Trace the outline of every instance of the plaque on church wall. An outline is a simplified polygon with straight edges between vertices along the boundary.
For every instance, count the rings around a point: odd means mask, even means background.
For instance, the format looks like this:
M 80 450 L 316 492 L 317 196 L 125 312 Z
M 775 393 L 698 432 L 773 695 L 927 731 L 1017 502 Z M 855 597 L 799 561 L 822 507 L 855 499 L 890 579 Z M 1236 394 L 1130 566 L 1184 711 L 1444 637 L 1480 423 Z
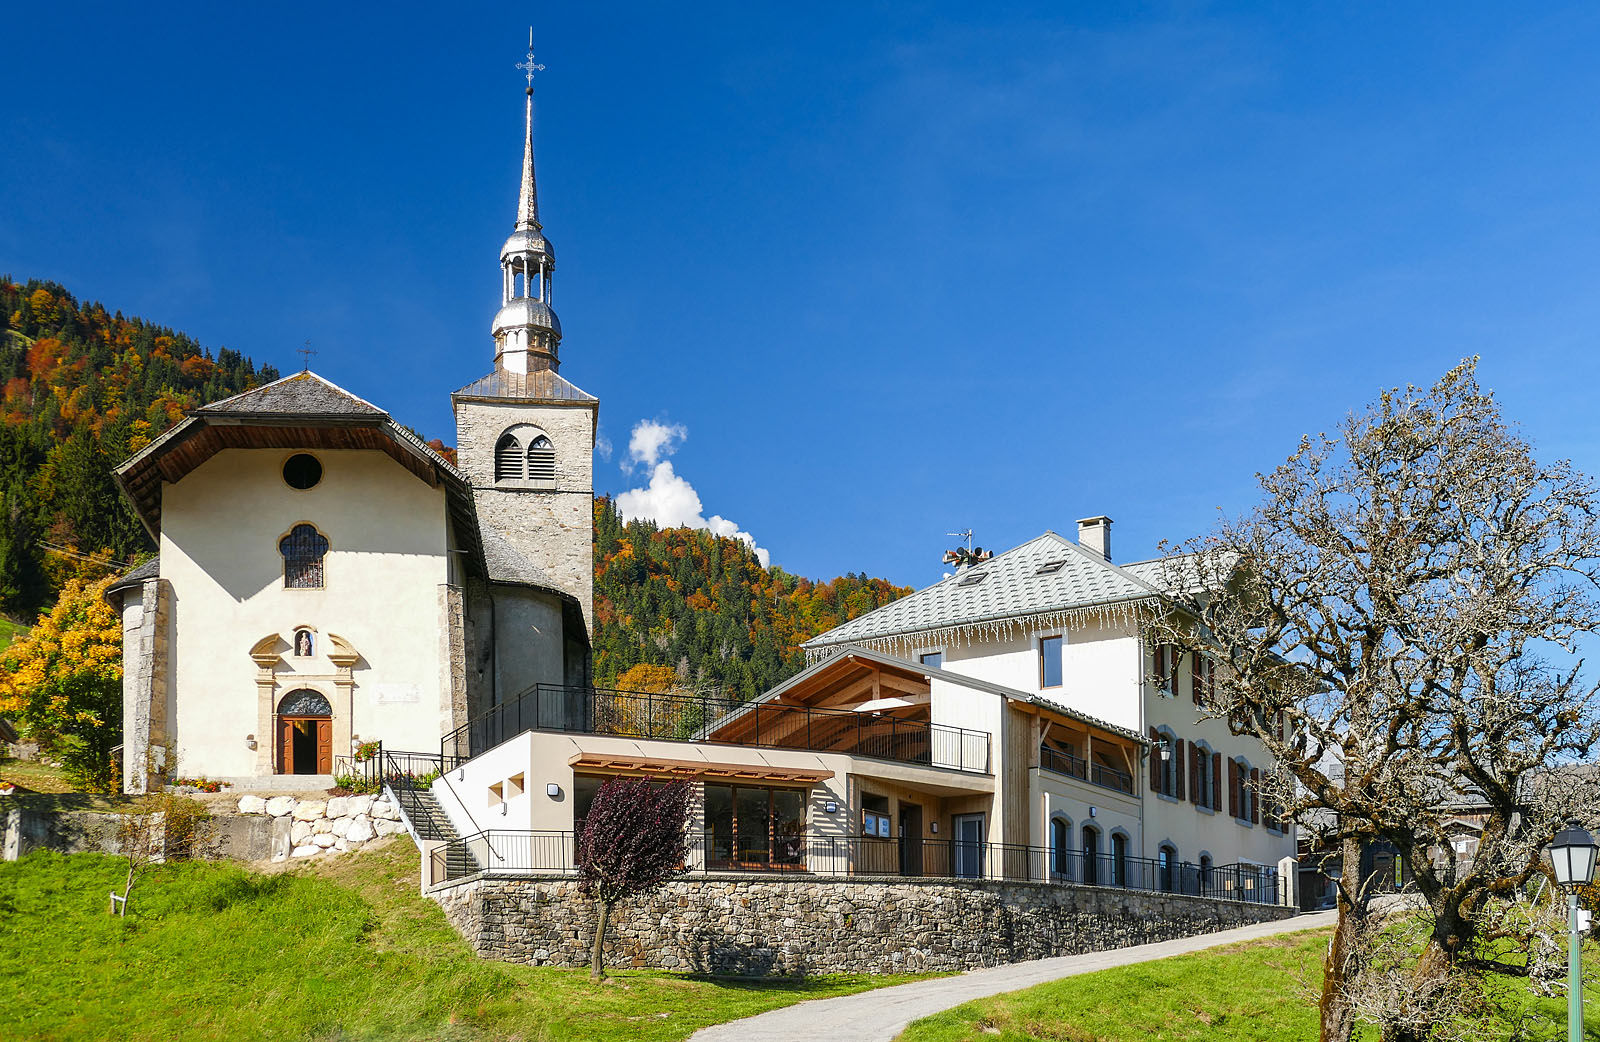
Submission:
M 421 702 L 419 685 L 400 683 L 380 683 L 375 686 L 377 704 L 412 704 Z

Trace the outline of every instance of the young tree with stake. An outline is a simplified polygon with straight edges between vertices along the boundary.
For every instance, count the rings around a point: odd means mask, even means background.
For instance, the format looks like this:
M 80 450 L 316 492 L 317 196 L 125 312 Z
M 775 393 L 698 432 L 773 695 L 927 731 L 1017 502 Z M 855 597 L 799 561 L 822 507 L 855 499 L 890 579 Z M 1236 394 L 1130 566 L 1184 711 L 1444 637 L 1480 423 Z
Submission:
M 598 981 L 603 977 L 603 945 L 611 911 L 618 902 L 655 891 L 682 871 L 688 851 L 689 783 L 681 780 L 664 782 L 618 777 L 601 784 L 582 823 L 578 839 L 577 862 L 582 892 L 596 899 L 597 915 L 591 954 L 591 979 Z

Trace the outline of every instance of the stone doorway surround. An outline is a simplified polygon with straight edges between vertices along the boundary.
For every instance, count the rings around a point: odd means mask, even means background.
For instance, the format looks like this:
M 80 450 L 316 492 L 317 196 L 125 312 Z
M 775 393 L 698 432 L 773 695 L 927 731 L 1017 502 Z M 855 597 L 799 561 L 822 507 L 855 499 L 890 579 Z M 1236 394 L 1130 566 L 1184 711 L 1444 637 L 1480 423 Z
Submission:
M 305 688 L 323 695 L 331 705 L 331 755 L 346 755 L 352 750 L 354 682 L 353 670 L 362 657 L 345 638 L 326 632 L 326 658 L 335 668 L 334 674 L 313 674 L 288 671 L 282 655 L 293 647 L 290 640 L 276 632 L 259 639 L 249 652 L 256 667 L 257 709 L 255 774 L 262 777 L 278 775 L 278 751 L 281 740 L 278 731 L 277 702 L 292 688 Z M 290 628 L 291 637 L 297 629 L 317 631 L 315 626 L 297 625 Z

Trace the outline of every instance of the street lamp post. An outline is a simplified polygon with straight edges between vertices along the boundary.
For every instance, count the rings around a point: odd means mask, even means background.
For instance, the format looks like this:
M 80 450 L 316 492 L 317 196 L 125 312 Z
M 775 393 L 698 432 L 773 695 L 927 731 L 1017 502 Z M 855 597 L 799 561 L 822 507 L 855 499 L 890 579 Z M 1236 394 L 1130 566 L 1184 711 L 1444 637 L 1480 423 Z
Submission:
M 1568 1042 L 1582 1042 L 1582 1004 L 1579 907 L 1578 888 L 1592 883 L 1595 874 L 1597 847 L 1591 834 L 1575 822 L 1570 822 L 1567 827 L 1557 834 L 1550 846 L 1550 856 L 1556 882 L 1568 891 L 1569 935 L 1569 993 Z

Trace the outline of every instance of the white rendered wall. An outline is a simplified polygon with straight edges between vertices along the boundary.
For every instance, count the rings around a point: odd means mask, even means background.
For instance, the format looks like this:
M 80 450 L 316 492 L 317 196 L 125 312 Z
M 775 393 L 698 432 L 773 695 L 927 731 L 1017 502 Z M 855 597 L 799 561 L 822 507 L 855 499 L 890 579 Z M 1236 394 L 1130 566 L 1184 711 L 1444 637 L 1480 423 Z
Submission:
M 300 492 L 284 484 L 280 471 L 289 451 L 226 449 L 175 483 L 162 486 L 161 573 L 172 584 L 172 725 L 183 774 L 228 778 L 254 776 L 258 754 L 246 746 L 246 735 L 271 744 L 275 735 L 259 733 L 256 670 L 249 650 L 267 634 L 280 633 L 287 648 L 297 626 L 315 627 L 318 655 L 309 661 L 284 655 L 274 700 L 298 686 L 318 690 L 351 719 L 351 732 L 364 740 L 381 739 L 393 749 L 435 749 L 449 719 L 447 669 L 438 635 L 443 624 L 440 589 L 448 580 L 445 497 L 379 450 L 316 451 L 325 475 L 315 488 Z M 278 541 L 297 523 L 310 522 L 330 541 L 324 589 L 284 589 Z M 327 634 L 339 634 L 359 652 L 352 697 L 341 706 Z

